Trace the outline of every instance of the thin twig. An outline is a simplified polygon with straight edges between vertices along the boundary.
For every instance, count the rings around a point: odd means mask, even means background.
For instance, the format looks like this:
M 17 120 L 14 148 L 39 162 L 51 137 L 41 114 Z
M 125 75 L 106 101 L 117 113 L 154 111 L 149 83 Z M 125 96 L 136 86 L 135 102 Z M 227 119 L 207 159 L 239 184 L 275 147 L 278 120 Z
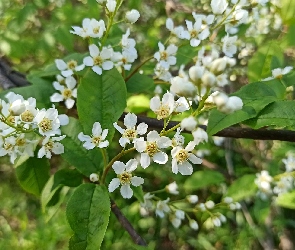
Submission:
M 135 244 L 143 246 L 147 246 L 146 242 L 141 237 L 135 230 L 131 224 L 127 219 L 122 213 L 113 200 L 111 200 L 111 209 L 112 211 L 115 215 L 120 223 L 123 227 L 129 234 Z

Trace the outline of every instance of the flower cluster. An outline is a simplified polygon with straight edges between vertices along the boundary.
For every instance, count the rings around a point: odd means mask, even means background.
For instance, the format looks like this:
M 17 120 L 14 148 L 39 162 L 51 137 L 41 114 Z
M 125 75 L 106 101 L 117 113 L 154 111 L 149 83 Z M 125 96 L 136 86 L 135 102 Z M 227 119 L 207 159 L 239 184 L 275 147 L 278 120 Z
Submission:
M 26 156 L 33 157 L 35 148 L 40 140 L 42 140 L 42 146 L 38 152 L 38 157 L 41 158 L 44 156 L 51 159 L 52 153 L 59 154 L 64 153 L 64 147 L 59 141 L 63 139 L 66 136 L 61 136 L 60 126 L 67 124 L 69 120 L 66 115 L 58 115 L 58 111 L 54 108 L 44 109 L 38 109 L 36 106 L 36 99 L 30 97 L 26 101 L 21 95 L 10 92 L 5 96 L 7 101 L 1 99 L 1 110 L 0 115 L 1 119 L 0 124 L 0 156 L 9 155 L 12 164 L 18 156 Z

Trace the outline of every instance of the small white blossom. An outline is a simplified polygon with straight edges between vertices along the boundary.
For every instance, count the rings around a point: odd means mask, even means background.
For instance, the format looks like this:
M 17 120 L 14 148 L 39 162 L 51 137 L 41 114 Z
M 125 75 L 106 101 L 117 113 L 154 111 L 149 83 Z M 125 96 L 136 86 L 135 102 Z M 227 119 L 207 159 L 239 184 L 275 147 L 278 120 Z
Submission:
M 190 117 L 184 118 L 181 122 L 181 127 L 183 130 L 192 131 L 196 128 L 197 124 L 197 123 L 196 119 L 192 116 L 188 116 Z
M 294 188 L 294 178 L 291 176 L 283 176 L 279 181 L 275 183 L 275 187 L 274 187 L 273 191 L 275 194 L 280 195 L 288 192 Z
M 78 65 L 77 61 L 73 60 L 71 60 L 66 63 L 64 60 L 60 59 L 55 59 L 55 63 L 57 68 L 61 71 L 61 74 L 65 77 L 73 76 L 74 72 L 83 70 L 85 66 L 84 64 Z
M 199 228 L 198 223 L 194 220 L 191 219 L 189 222 L 190 227 L 194 230 L 198 230 Z
M 136 115 L 132 113 L 128 113 L 124 118 L 124 124 L 126 127 L 126 129 L 124 129 L 117 125 L 117 122 L 113 123 L 113 125 L 122 135 L 122 136 L 119 140 L 119 144 L 123 147 L 132 142 L 134 143 L 138 138 L 137 137 L 138 135 L 142 135 L 146 133 L 147 131 L 148 125 L 143 122 L 138 125 L 136 129 L 137 117 Z
M 123 162 L 117 161 L 112 165 L 112 167 L 117 175 L 119 177 L 112 179 L 112 180 L 109 185 L 108 190 L 109 188 L 109 192 L 113 192 L 116 189 L 121 185 L 121 187 L 120 192 L 123 198 L 127 198 L 128 199 L 132 197 L 133 195 L 133 191 L 130 187 L 131 184 L 136 187 L 141 185 L 144 183 L 144 179 L 140 177 L 134 176 L 133 177 L 132 173 L 137 167 L 138 163 L 135 159 L 131 159 L 125 165 Z
M 215 205 L 216 204 L 212 201 L 210 200 L 206 202 L 205 205 L 207 209 L 213 209 Z
M 182 130 L 181 128 L 177 128 L 177 130 L 172 140 L 172 146 L 174 147 L 178 146 L 182 146 L 184 143 L 184 136 L 183 136 L 180 134 Z
M 92 173 L 89 178 L 91 182 L 97 182 L 98 180 L 98 175 L 96 173 Z
M 116 7 L 116 0 L 107 0 L 106 6 L 109 12 L 114 12 Z
M 222 14 L 226 9 L 228 5 L 228 1 L 226 0 L 212 0 L 210 6 L 211 4 L 212 12 L 215 14 Z
M 158 120 L 168 118 L 172 113 L 174 109 L 175 105 L 174 100 L 174 96 L 170 93 L 168 92 L 163 95 L 162 102 L 158 96 L 153 97 L 150 101 L 150 107 L 153 112 L 157 115 L 157 118 Z
M 282 160 L 283 163 L 285 164 L 286 172 L 290 172 L 295 170 L 295 156 L 293 155 L 288 155 L 288 157 L 287 158 Z
M 171 18 L 167 18 L 166 23 L 166 27 L 171 33 L 171 35 L 175 36 L 181 39 L 185 38 L 184 37 L 184 27 L 182 26 L 174 27 L 174 24 L 172 19 Z
M 236 40 L 237 42 L 237 36 L 234 36 L 230 37 L 228 33 L 222 40 L 223 43 L 222 50 L 225 55 L 229 57 L 233 57 L 233 56 L 237 51 Z
M 132 11 L 127 11 L 126 15 L 125 16 L 128 22 L 132 24 L 136 22 L 139 18 L 140 17 L 140 13 L 135 9 L 130 10 Z
M 176 77 L 171 78 L 171 81 L 170 79 L 171 85 L 170 90 L 171 92 L 181 96 L 188 97 L 194 97 L 197 90 L 193 83 L 189 81 L 189 79 L 185 77 L 176 76 Z
M 134 142 L 134 145 L 137 151 L 141 153 L 141 157 L 140 161 L 141 165 L 144 169 L 148 167 L 150 165 L 151 161 L 151 160 L 159 164 L 165 164 L 168 160 L 168 155 L 164 152 L 160 150 L 168 147 L 171 146 L 171 141 L 168 137 L 162 136 L 159 135 L 157 131 L 150 131 L 147 135 L 147 141 L 144 141 L 143 138 L 140 138 Z
M 74 106 L 75 100 L 76 97 L 77 99 L 77 88 L 75 88 L 76 86 L 76 80 L 74 77 L 70 76 L 65 79 L 65 84 L 66 86 L 60 84 L 59 82 L 55 81 L 53 84 L 54 88 L 62 93 L 55 93 L 50 97 L 50 101 L 53 102 L 60 102 L 64 100 L 65 100 L 65 104 L 68 109 L 70 109 Z
M 92 136 L 86 135 L 81 132 L 78 135 L 78 139 L 83 142 L 84 142 L 83 147 L 87 149 L 88 150 L 92 149 L 96 147 L 103 148 L 108 147 L 109 143 L 109 141 L 105 140 L 107 136 L 108 132 L 108 129 L 106 129 L 102 130 L 101 125 L 99 122 L 95 122 L 93 125 L 92 132 Z
M 190 21 L 186 20 L 186 23 L 188 31 L 186 31 L 183 33 L 185 39 L 190 40 L 190 45 L 193 47 L 195 47 L 199 45 L 201 41 L 202 40 L 206 39 L 209 35 L 209 29 L 207 28 L 203 29 L 202 26 L 202 19 L 198 17 L 194 24 Z
M 148 210 L 149 208 L 150 210 L 153 206 L 152 197 L 153 199 L 154 195 L 149 193 L 147 193 L 143 196 L 144 202 L 139 204 L 142 205 L 140 206 Z
M 109 70 L 113 68 L 114 64 L 111 60 L 111 58 L 113 54 L 113 50 L 105 47 L 104 46 L 100 52 L 99 48 L 94 44 L 90 44 L 92 45 L 89 45 L 90 56 L 88 56 L 84 58 L 83 63 L 87 66 L 93 67 L 92 68 L 92 70 L 99 75 L 101 75 L 103 70 Z
M 178 49 L 177 45 L 171 44 L 165 49 L 164 45 L 160 42 L 158 43 L 159 51 L 154 54 L 154 58 L 159 62 L 163 61 L 168 63 L 170 65 L 175 65 L 176 63 L 176 59 L 175 55 Z
M 191 163 L 188 162 L 189 159 L 193 164 L 200 164 L 202 163 L 202 159 L 198 158 L 196 155 L 191 152 L 194 148 L 196 144 L 193 142 L 189 142 L 187 146 L 185 148 L 178 146 L 174 147 L 171 152 L 172 158 L 173 156 L 172 163 L 172 171 L 175 175 L 179 172 L 183 175 L 190 175 L 193 173 L 193 169 Z
M 194 138 L 194 142 L 197 144 L 198 144 L 205 141 L 206 143 L 208 140 L 208 135 L 205 130 L 202 129 L 202 128 L 198 128 L 192 132 L 192 134 Z
M 178 187 L 177 183 L 175 181 L 171 183 L 167 185 L 166 185 L 165 189 L 168 193 L 172 194 L 177 195 L 179 194 Z
M 168 204 L 166 203 L 168 203 L 170 199 L 168 197 L 166 200 L 162 201 L 163 200 L 158 201 L 156 205 L 156 209 L 155 211 L 156 215 L 160 217 L 160 218 L 164 218 L 165 214 L 166 213 L 170 212 L 170 208 Z
M 197 195 L 189 195 L 185 198 L 187 199 L 189 203 L 194 204 L 196 204 L 198 201 L 199 200 Z
M 181 224 L 181 221 L 184 220 L 185 216 L 185 215 L 184 211 L 178 209 L 172 214 L 170 214 L 169 219 L 174 227 L 178 229 Z
M 282 75 L 288 74 L 292 69 L 293 71 L 293 67 L 292 66 L 288 66 L 283 69 L 279 68 L 277 68 L 272 70 L 272 77 L 269 77 L 262 80 L 263 81 L 268 81 L 274 79 L 280 79 L 284 76 Z
M 103 20 L 96 21 L 98 20 L 94 19 L 85 18 L 82 22 L 82 28 L 77 26 L 72 26 L 73 30 L 74 31 L 70 31 L 70 33 L 75 34 L 83 38 L 89 38 L 87 37 L 97 38 L 101 38 L 106 30 L 105 24 Z
M 163 61 L 159 61 L 161 62 L 157 63 L 154 70 L 156 77 L 157 78 L 159 79 L 167 82 L 171 80 L 172 76 L 170 72 L 169 73 L 169 69 L 170 65 L 167 62 Z
M 52 157 L 52 153 L 56 154 L 60 154 L 64 153 L 64 146 L 58 141 L 60 141 L 66 137 L 64 134 L 63 136 L 55 137 L 45 137 L 42 142 L 42 146 L 38 152 L 38 158 L 42 158 L 44 156 L 49 159 Z
M 255 183 L 257 186 L 259 190 L 258 194 L 262 199 L 266 199 L 268 195 L 272 194 L 271 183 L 273 180 L 273 178 L 269 175 L 268 171 L 264 170 L 260 172 L 262 173 L 258 173 L 256 174 L 257 178 L 255 179 Z

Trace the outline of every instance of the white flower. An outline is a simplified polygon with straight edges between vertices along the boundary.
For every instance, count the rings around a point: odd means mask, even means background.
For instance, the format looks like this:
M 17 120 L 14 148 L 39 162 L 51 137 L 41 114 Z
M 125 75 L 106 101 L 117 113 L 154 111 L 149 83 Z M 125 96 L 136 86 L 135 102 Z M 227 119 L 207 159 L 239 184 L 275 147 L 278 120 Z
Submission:
M 215 205 L 216 204 L 212 201 L 210 200 L 206 202 L 205 205 L 207 209 L 213 209 Z
M 140 13 L 135 9 L 131 9 L 133 10 L 127 12 L 125 16 L 128 22 L 130 22 L 132 24 L 136 22 L 139 18 L 140 17 Z
M 233 202 L 233 198 L 229 197 L 226 197 L 222 200 L 226 203 L 229 204 Z
M 139 204 L 142 205 L 140 206 L 146 209 L 151 209 L 153 206 L 152 199 L 154 196 L 154 194 L 147 193 L 143 196 L 144 202 Z
M 185 148 L 178 146 L 174 147 L 171 152 L 172 158 L 173 156 L 172 163 L 172 171 L 175 175 L 179 172 L 183 175 L 190 175 L 193 173 L 193 169 L 191 163 L 188 162 L 189 159 L 193 164 L 200 164 L 202 163 L 202 159 L 198 158 L 195 154 L 191 153 L 191 152 L 194 148 L 196 144 L 193 142 L 189 142 L 187 146 Z
M 65 79 L 65 83 L 66 87 L 58 82 L 57 81 L 53 82 L 53 85 L 55 89 L 60 91 L 62 93 L 55 93 L 50 97 L 50 101 L 53 102 L 60 102 L 64 100 L 65 100 L 65 104 L 68 109 L 71 109 L 74 105 L 75 101 L 74 98 L 77 98 L 77 88 L 75 88 L 76 84 L 76 81 L 74 77 L 70 76 Z
M 166 213 L 170 212 L 170 208 L 167 203 L 168 203 L 170 199 L 168 197 L 167 199 L 163 201 L 161 200 L 157 202 L 156 208 L 155 212 L 158 217 L 163 218 L 165 214 Z
M 183 136 L 180 134 L 182 130 L 181 128 L 177 128 L 177 130 L 172 140 L 172 146 L 174 147 L 178 146 L 182 146 L 184 143 L 184 136 Z
M 78 135 L 78 139 L 83 142 L 85 142 L 82 146 L 88 150 L 92 149 L 96 147 L 103 148 L 108 147 L 109 143 L 109 141 L 105 140 L 107 136 L 108 132 L 108 129 L 106 129 L 102 130 L 101 125 L 99 122 L 95 122 L 93 125 L 92 132 L 92 136 L 86 135 L 81 132 Z
M 211 3 L 212 12 L 215 14 L 222 14 L 226 9 L 228 5 L 228 1 L 226 0 L 212 0 Z
M 216 78 L 214 74 L 212 72 L 206 71 L 205 71 L 201 79 L 203 84 L 204 84 L 204 86 L 208 87 L 212 87 L 214 86 L 216 82 Z
M 121 185 L 121 187 L 120 191 L 123 198 L 127 198 L 127 199 L 131 198 L 133 194 L 133 190 L 130 187 L 130 183 L 134 186 L 139 186 L 143 184 L 144 183 L 144 179 L 140 177 L 134 176 L 133 177 L 131 172 L 133 172 L 137 167 L 138 163 L 135 159 L 131 159 L 125 165 L 123 162 L 117 161 L 112 165 L 112 167 L 117 175 L 119 177 L 112 179 L 112 180 L 109 185 L 108 190 L 109 188 L 109 192 L 112 192 Z
M 168 185 L 166 185 L 165 189 L 168 193 L 172 194 L 177 195 L 179 194 L 178 187 L 177 183 L 175 181 L 173 182 Z
M 205 72 L 205 67 L 196 65 L 189 68 L 189 76 L 191 80 L 192 78 L 192 81 L 196 82 L 201 79 Z
M 66 137 L 64 134 L 63 136 L 55 137 L 45 137 L 42 142 L 42 146 L 38 152 L 38 158 L 42 158 L 44 156 L 49 159 L 52 157 L 52 153 L 56 154 L 60 154 L 64 153 L 64 146 L 58 141 L 60 141 Z
M 267 81 L 275 78 L 277 79 L 281 79 L 283 76 L 284 75 L 289 73 L 293 68 L 292 66 L 288 66 L 283 69 L 279 68 L 277 68 L 272 70 L 272 77 L 269 77 L 262 80 L 263 81 Z
M 184 97 L 180 97 L 177 101 L 176 100 L 174 104 L 175 108 L 174 106 L 174 112 L 180 113 L 190 109 L 189 103 L 188 102 L 186 98 Z
M 192 134 L 194 138 L 194 142 L 197 144 L 202 143 L 200 142 L 206 141 L 207 143 L 208 139 L 208 135 L 202 128 L 198 128 L 192 132 Z
M 269 195 L 272 194 L 271 183 L 273 180 L 273 178 L 269 175 L 268 171 L 264 170 L 260 172 L 262 173 L 257 173 L 256 175 L 257 177 L 254 182 L 256 182 L 255 183 L 259 189 L 258 195 L 263 199 L 266 199 L 268 194 Z
M 223 43 L 222 50 L 226 56 L 231 57 L 237 52 L 237 45 L 236 47 L 237 36 L 234 36 L 230 37 L 228 33 L 222 40 Z
M 112 61 L 117 61 L 116 66 L 124 66 L 122 67 L 126 70 L 130 70 L 132 65 L 130 64 L 132 63 L 136 60 L 137 56 L 137 54 L 131 53 L 128 51 L 123 51 L 122 54 L 118 52 L 116 52 L 113 54 L 117 57 L 116 58 L 112 57 Z
M 170 90 L 171 92 L 181 96 L 190 97 L 194 97 L 196 92 L 196 88 L 193 83 L 188 80 L 188 78 L 177 76 L 172 78 L 171 77 L 170 83 L 171 81 L 171 85 Z
M 97 182 L 98 180 L 98 175 L 96 173 L 92 173 L 89 178 L 91 182 Z
M 162 136 L 159 135 L 157 131 L 150 131 L 147 135 L 147 141 L 144 141 L 143 138 L 140 138 L 134 142 L 134 145 L 137 151 L 141 153 L 141 157 L 140 161 L 141 165 L 144 169 L 148 167 L 150 164 L 152 159 L 155 163 L 161 164 L 165 164 L 168 160 L 168 155 L 160 150 L 161 149 L 171 146 L 171 141 L 168 137 Z
M 39 129 L 39 133 L 42 135 L 49 136 L 53 136 L 57 134 L 60 134 L 60 126 L 68 124 L 69 120 L 68 116 L 64 115 L 58 115 L 58 111 L 54 108 L 51 108 L 47 110 L 43 109 L 38 112 L 34 119 L 34 122 L 36 122 Z
M 194 230 L 198 230 L 199 228 L 198 223 L 194 220 L 191 219 L 189 222 L 190 227 Z
M 174 24 L 172 19 L 171 18 L 167 18 L 166 23 L 166 27 L 171 33 L 171 35 L 176 36 L 181 39 L 185 38 L 184 37 L 184 27 L 182 26 L 174 27 Z
M 294 188 L 294 178 L 291 176 L 283 176 L 279 181 L 275 183 L 276 185 L 273 190 L 274 193 L 278 195 L 280 195 L 289 191 Z
M 185 198 L 187 199 L 189 203 L 194 204 L 198 202 L 198 196 L 196 195 L 189 195 Z
M 225 105 L 220 108 L 220 111 L 227 113 L 231 113 L 238 110 L 242 109 L 243 105 L 243 101 L 239 97 L 235 96 L 230 96 L 232 97 L 229 97 Z
M 126 129 L 123 129 L 119 126 L 118 126 L 116 122 L 112 124 L 114 125 L 113 126 L 122 134 L 122 136 L 119 140 L 119 144 L 123 147 L 132 142 L 134 142 L 138 139 L 137 136 L 145 134 L 147 131 L 148 125 L 143 122 L 138 125 L 136 130 L 137 117 L 136 115 L 132 113 L 128 113 L 124 118 L 124 124 L 126 127 Z
M 10 112 L 13 116 L 18 116 L 25 111 L 25 105 L 23 101 L 24 100 L 18 99 L 14 101 L 10 104 L 9 110 Z
M 167 82 L 171 80 L 172 76 L 170 72 L 169 73 L 169 69 L 170 65 L 167 62 L 163 61 L 159 61 L 161 62 L 157 63 L 154 70 L 156 77 L 157 78 Z
M 205 35 L 206 30 L 202 31 L 201 24 L 202 26 L 202 21 L 199 17 L 194 24 L 190 21 L 186 20 L 186 23 L 188 31 L 186 31 L 183 33 L 185 39 L 190 40 L 190 45 L 194 47 L 198 46 L 200 44 L 201 40 L 203 40 L 208 37 L 209 33 L 209 31 Z
M 106 6 L 109 12 L 114 12 L 116 7 L 116 0 L 107 0 Z
M 79 71 L 83 70 L 85 66 L 84 64 L 78 65 L 77 61 L 73 60 L 71 60 L 66 63 L 64 60 L 60 59 L 55 59 L 55 63 L 57 68 L 61 71 L 61 74 L 65 77 L 67 77 L 73 75 L 75 71 Z
M 153 112 L 157 115 L 157 118 L 158 120 L 168 118 L 172 113 L 174 109 L 175 105 L 174 100 L 174 96 L 170 93 L 168 92 L 163 95 L 162 101 L 159 100 L 161 99 L 157 96 L 153 97 L 150 101 L 150 107 Z
M 184 211 L 178 209 L 172 214 L 171 214 L 169 218 L 172 224 L 175 228 L 179 228 L 179 227 L 181 224 L 181 220 L 184 220 L 185 216 L 185 215 Z
M 128 28 L 125 34 L 122 35 L 122 38 L 120 44 L 122 47 L 123 51 L 125 51 L 129 53 L 129 54 L 133 54 L 135 58 L 136 57 L 137 59 L 137 50 L 135 49 L 136 41 L 134 39 L 130 38 L 129 37 L 130 33 L 130 29 Z
M 287 158 L 282 160 L 283 163 L 285 164 L 286 172 L 290 172 L 295 170 L 295 156 L 293 155 L 288 155 L 288 157 Z
M 75 34 L 83 38 L 91 37 L 94 38 L 101 38 L 106 29 L 105 24 L 103 20 L 98 21 L 95 19 L 84 18 L 82 22 L 82 28 L 77 26 L 72 26 L 73 30 L 74 31 L 70 31 L 70 33 Z
M 214 226 L 219 227 L 221 226 L 221 222 L 219 218 L 220 217 L 214 217 L 210 218 L 212 219 L 212 224 L 213 222 Z
M 158 43 L 159 51 L 154 54 L 154 58 L 159 62 L 163 61 L 168 63 L 170 65 L 175 65 L 176 63 L 176 59 L 175 55 L 178 49 L 178 48 L 176 45 L 172 44 L 169 45 L 165 51 L 165 49 L 164 45 L 160 42 Z
M 183 130 L 192 131 L 196 128 L 197 124 L 197 123 L 196 119 L 192 116 L 188 116 L 190 117 L 185 118 L 182 120 L 180 125 Z
M 99 49 L 95 44 L 90 44 L 89 47 L 90 56 L 85 57 L 83 61 L 83 63 L 87 66 L 91 66 L 93 71 L 99 75 L 101 75 L 103 70 L 109 70 L 113 68 L 114 64 L 111 60 L 110 60 L 113 54 L 113 50 L 108 48 L 103 47 L 101 51 Z

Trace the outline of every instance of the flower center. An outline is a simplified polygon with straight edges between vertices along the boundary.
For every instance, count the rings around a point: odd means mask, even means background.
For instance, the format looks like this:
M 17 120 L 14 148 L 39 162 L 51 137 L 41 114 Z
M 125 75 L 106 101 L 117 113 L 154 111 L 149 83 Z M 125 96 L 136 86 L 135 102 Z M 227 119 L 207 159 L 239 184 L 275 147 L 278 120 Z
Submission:
M 24 138 L 17 138 L 16 143 L 17 146 L 24 146 L 26 141 Z
M 98 145 L 101 141 L 101 137 L 99 136 L 95 136 L 93 137 L 92 138 L 92 143 L 95 143 L 93 144 Z
M 67 63 L 68 69 L 72 69 L 72 70 L 76 68 L 77 64 L 77 61 L 73 60 L 71 60 Z
M 94 34 L 98 34 L 100 29 L 100 27 L 95 27 L 93 30 L 93 32 Z
M 137 137 L 137 133 L 135 129 L 126 129 L 123 134 L 122 137 L 124 137 L 132 140 L 133 139 Z
M 198 32 L 196 30 L 192 30 L 190 33 L 191 38 L 196 38 L 198 36 Z
M 163 60 L 167 60 L 168 54 L 166 51 L 162 51 L 160 54 L 160 59 Z
M 93 58 L 94 64 L 95 65 L 101 65 L 103 61 L 101 57 L 99 56 Z
M 189 155 L 187 151 L 183 149 L 182 149 L 177 153 L 176 158 L 177 162 L 181 164 L 182 163 L 186 161 L 188 159 Z
M 147 144 L 145 152 L 151 157 L 153 157 L 156 153 L 160 151 L 158 148 L 157 143 L 155 142 L 147 142 Z
M 14 123 L 15 122 L 15 118 L 12 116 L 11 116 L 7 118 L 7 121 L 10 123 Z
M 21 115 L 20 114 L 22 121 L 27 122 L 32 122 L 34 118 L 34 116 L 32 112 L 28 110 L 24 111 Z
M 44 132 L 52 130 L 52 122 L 51 120 L 47 118 L 43 118 L 41 122 L 38 124 L 42 131 Z
M 118 175 L 118 177 L 120 180 L 121 185 L 128 184 L 130 184 L 132 176 L 132 174 L 128 172 L 124 171 L 123 173 Z
M 157 119 L 159 120 L 165 118 L 167 118 L 169 116 L 170 112 L 169 106 L 167 105 L 161 105 L 159 109 L 155 111 L 155 114 L 157 114 Z
M 65 90 L 64 88 L 62 95 L 63 95 L 65 99 L 67 99 L 71 98 L 72 95 L 72 91 L 70 89 L 66 88 Z

